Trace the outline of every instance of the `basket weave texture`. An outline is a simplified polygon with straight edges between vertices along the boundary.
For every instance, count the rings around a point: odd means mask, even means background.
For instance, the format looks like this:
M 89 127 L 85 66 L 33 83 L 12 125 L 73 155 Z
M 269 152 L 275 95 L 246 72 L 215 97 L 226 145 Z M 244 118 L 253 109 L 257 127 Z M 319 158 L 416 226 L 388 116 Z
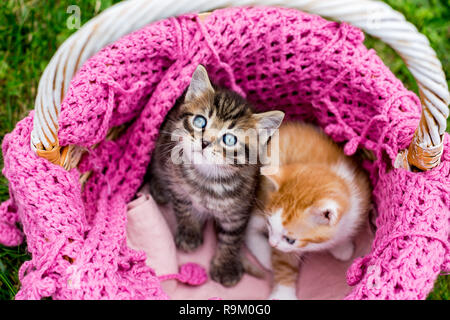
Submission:
M 232 8 L 215 11 L 201 23 L 197 15 L 186 15 L 157 22 L 126 36 L 102 50 L 86 62 L 74 78 L 61 107 L 58 137 L 61 145 L 77 145 L 89 149 L 76 169 L 68 171 L 37 156 L 29 148 L 34 112 L 18 123 L 13 132 L 5 136 L 3 144 L 4 174 L 9 179 L 11 199 L 0 206 L 0 243 L 17 246 L 25 235 L 32 258 L 21 267 L 19 274 L 22 285 L 16 299 L 37 299 L 48 296 L 59 299 L 168 299 L 153 271 L 145 265 L 145 255 L 126 247 L 126 206 L 141 185 L 163 118 L 188 85 L 193 71 L 199 63 L 205 65 L 213 82 L 230 88 L 247 97 L 259 110 L 283 109 L 289 118 L 316 122 L 336 141 L 345 143 L 344 151 L 350 156 L 360 147 L 373 151 L 378 160 L 364 163 L 374 187 L 373 198 L 378 215 L 376 236 L 370 254 L 355 261 L 347 273 L 348 284 L 354 286 L 347 299 L 425 299 L 439 272 L 450 267 L 448 236 L 450 197 L 450 139 L 445 135 L 442 163 L 432 170 L 420 174 L 392 168 L 397 152 L 408 147 L 420 118 L 420 103 L 415 94 L 405 89 L 374 52 L 363 45 L 363 35 L 360 30 L 345 23 L 330 22 L 319 17 L 290 9 L 274 8 Z M 128 123 L 124 133 L 114 141 L 105 140 L 109 128 Z M 88 170 L 93 172 L 83 189 L 79 181 L 80 175 Z M 15 226 L 17 221 L 23 225 L 23 233 Z M 95 150 L 88 148 L 98 144 Z

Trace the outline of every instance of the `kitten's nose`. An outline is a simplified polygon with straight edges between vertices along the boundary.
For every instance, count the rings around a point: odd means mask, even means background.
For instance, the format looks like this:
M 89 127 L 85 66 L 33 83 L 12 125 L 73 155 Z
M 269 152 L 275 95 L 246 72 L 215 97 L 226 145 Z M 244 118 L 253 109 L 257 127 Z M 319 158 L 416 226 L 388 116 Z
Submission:
M 209 144 L 210 146 L 210 142 L 206 140 L 203 140 L 202 138 L 202 149 L 205 149 Z

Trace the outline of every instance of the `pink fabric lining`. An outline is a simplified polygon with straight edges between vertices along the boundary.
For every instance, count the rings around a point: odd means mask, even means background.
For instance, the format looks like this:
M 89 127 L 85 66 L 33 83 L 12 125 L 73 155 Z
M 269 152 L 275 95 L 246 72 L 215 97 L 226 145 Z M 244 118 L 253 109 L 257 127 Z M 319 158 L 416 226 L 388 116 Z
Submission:
M 242 92 L 260 110 L 282 108 L 289 118 L 316 122 L 336 141 L 345 143 L 345 152 L 351 155 L 361 146 L 373 151 L 378 160 L 365 164 L 374 187 L 373 198 L 378 212 L 377 231 L 370 254 L 355 261 L 348 271 L 348 282 L 354 286 L 347 299 L 424 299 L 441 269 L 449 269 L 448 236 L 450 198 L 450 168 L 449 137 L 445 135 L 442 163 L 431 171 L 413 174 L 401 169 L 390 170 L 398 151 L 408 147 L 420 117 L 420 103 L 416 95 L 405 89 L 374 52 L 363 47 L 363 33 L 350 25 L 327 21 L 316 16 L 289 9 L 263 8 L 233 8 L 215 11 L 201 24 L 196 14 L 156 22 L 123 38 L 102 50 L 84 64 L 72 81 L 61 108 L 58 137 L 61 145 L 99 146 L 84 156 L 78 168 L 68 172 L 35 155 L 30 149 L 30 135 L 34 112 L 19 122 L 13 132 L 5 136 L 3 143 L 4 174 L 9 181 L 11 200 L 0 207 L 0 242 L 10 245 L 19 244 L 23 235 L 14 224 L 20 221 L 32 258 L 20 268 L 21 287 L 16 299 L 37 299 L 48 296 L 58 299 L 168 299 L 153 271 L 145 265 L 145 255 L 126 247 L 126 204 L 131 200 L 141 184 L 161 122 L 188 84 L 195 67 L 200 63 L 205 65 L 213 82 Z M 128 129 L 115 141 L 104 140 L 108 128 L 126 123 Z M 80 172 L 93 171 L 83 190 L 78 181 Z
M 271 274 L 269 270 L 265 273 L 265 278 L 259 279 L 246 274 L 236 287 L 226 288 L 210 279 L 206 279 L 205 269 L 209 269 L 210 262 L 216 247 L 216 236 L 211 223 L 207 225 L 204 235 L 204 244 L 196 251 L 188 254 L 175 250 L 173 234 L 176 226 L 175 218 L 169 206 L 156 206 L 153 200 L 145 190 L 143 195 L 131 203 L 128 212 L 127 232 L 129 245 L 131 241 L 134 250 L 143 250 L 147 255 L 146 264 L 154 270 L 158 276 L 166 293 L 173 299 L 210 299 L 214 298 L 227 299 L 267 299 L 270 293 L 272 284 Z M 306 255 L 300 266 L 300 273 L 297 286 L 297 294 L 300 299 L 343 299 L 351 290 L 346 281 L 346 271 L 353 261 L 342 262 L 335 259 L 328 253 L 324 253 Z M 357 257 L 369 253 L 373 235 L 367 224 L 360 231 L 355 239 L 356 250 L 353 256 Z M 180 283 L 164 280 L 168 279 L 178 279 Z M 252 256 L 248 255 L 249 259 L 253 260 Z M 159 241 L 154 241 L 156 236 Z M 170 272 L 175 274 L 165 275 Z M 186 281 L 188 277 L 190 281 Z

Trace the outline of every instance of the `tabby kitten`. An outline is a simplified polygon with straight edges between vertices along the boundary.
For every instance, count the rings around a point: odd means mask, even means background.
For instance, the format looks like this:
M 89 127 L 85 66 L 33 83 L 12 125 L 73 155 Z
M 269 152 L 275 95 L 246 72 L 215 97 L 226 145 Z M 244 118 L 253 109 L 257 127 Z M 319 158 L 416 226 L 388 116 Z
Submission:
M 258 114 L 253 112 L 248 102 L 235 92 L 213 87 L 203 66 L 199 65 L 196 69 L 184 97 L 171 109 L 162 125 L 147 175 L 152 195 L 158 203 L 171 202 L 175 213 L 177 224 L 175 235 L 176 247 L 189 253 L 199 247 L 203 241 L 203 228 L 206 220 L 211 217 L 215 222 L 218 244 L 210 266 L 210 274 L 212 279 L 227 287 L 235 285 L 241 278 L 244 271 L 243 263 L 241 259 L 241 248 L 254 200 L 260 165 L 250 161 L 250 154 L 255 154 L 256 150 L 267 143 L 270 132 L 278 128 L 284 117 L 284 113 L 280 111 L 272 111 Z M 251 142 L 247 134 L 249 130 L 268 133 L 265 137 L 258 135 L 257 141 Z
M 300 258 L 307 252 L 328 251 L 338 260 L 349 260 L 353 254 L 354 248 L 352 238 L 367 216 L 370 200 L 370 191 L 368 179 L 359 166 L 349 157 L 327 136 L 317 128 L 305 123 L 283 123 L 279 130 L 279 168 L 276 174 L 265 174 L 265 167 L 261 168 L 263 176 L 258 195 L 261 206 L 252 216 L 247 232 L 246 243 L 249 248 L 266 268 L 274 270 L 274 285 L 270 298 L 283 299 L 296 299 L 296 287 Z

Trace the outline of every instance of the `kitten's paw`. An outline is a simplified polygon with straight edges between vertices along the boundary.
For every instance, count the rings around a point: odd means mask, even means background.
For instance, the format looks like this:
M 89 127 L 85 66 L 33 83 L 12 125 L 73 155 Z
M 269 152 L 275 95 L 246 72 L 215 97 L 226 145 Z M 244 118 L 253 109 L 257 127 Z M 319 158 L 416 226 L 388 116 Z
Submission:
M 350 241 L 339 245 L 334 248 L 330 250 L 330 253 L 337 259 L 341 261 L 348 261 L 353 255 L 355 248 L 354 244 Z
M 211 279 L 222 284 L 223 286 L 227 287 L 231 287 L 236 285 L 241 279 L 243 275 L 244 271 L 243 265 L 241 261 L 239 260 L 228 261 L 220 258 L 214 258 L 211 263 L 210 273 Z
M 198 247 L 202 245 L 203 241 L 203 235 L 201 230 L 197 230 L 193 228 L 177 228 L 175 236 L 175 243 L 177 248 L 185 252 L 191 252 L 198 248 Z
M 288 286 L 279 284 L 275 286 L 272 292 L 268 298 L 268 300 L 298 300 L 296 293 L 296 287 L 294 286 Z

